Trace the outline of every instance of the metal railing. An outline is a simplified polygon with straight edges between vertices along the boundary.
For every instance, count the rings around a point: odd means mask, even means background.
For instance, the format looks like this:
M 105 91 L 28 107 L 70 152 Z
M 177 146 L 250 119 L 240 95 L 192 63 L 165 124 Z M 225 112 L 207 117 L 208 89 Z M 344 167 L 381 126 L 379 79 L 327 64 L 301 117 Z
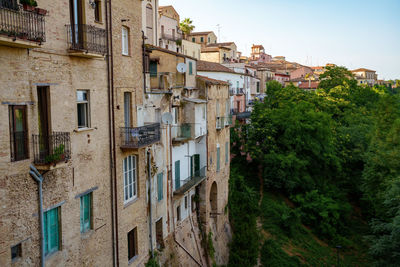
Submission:
M 172 133 L 172 137 L 174 141 L 180 141 L 190 139 L 194 136 L 194 132 L 193 134 L 194 129 L 193 124 L 187 123 L 183 123 L 179 125 L 172 125 L 172 130 L 171 128 Z
M 225 118 L 223 117 L 216 117 L 216 129 L 219 130 L 224 128 L 225 127 L 225 123 L 224 122 Z
M 151 89 L 162 90 L 170 90 L 176 88 L 183 88 L 184 86 L 184 74 L 172 72 L 159 72 L 157 73 L 150 73 L 150 85 Z
M 39 165 L 50 164 L 54 164 L 58 162 L 70 160 L 71 156 L 71 141 L 69 132 L 54 132 L 50 135 L 32 135 L 33 148 L 34 158 L 34 163 Z
M 134 128 L 132 127 L 120 127 L 121 143 L 121 148 L 137 149 L 143 147 L 159 142 L 161 137 L 160 123 L 156 123 Z
M 162 33 L 161 38 L 164 39 L 174 41 L 182 40 L 182 35 L 180 34 L 174 34 L 176 35 L 170 34 Z
M 206 167 L 203 167 L 198 170 L 193 172 L 189 177 L 183 180 L 180 180 L 180 183 L 175 185 L 176 187 L 174 193 L 176 195 L 180 195 L 184 194 L 192 188 L 201 182 L 206 178 Z
M 70 50 L 83 51 L 92 53 L 105 55 L 107 53 L 106 34 L 106 30 L 94 26 L 83 24 L 74 24 L 72 25 L 66 25 L 67 31 L 67 40 Z
M 29 158 L 28 143 L 28 132 L 26 131 L 21 131 L 19 132 L 15 132 L 11 133 L 10 137 L 11 149 L 11 161 L 17 161 Z
M 19 5 L 15 6 L 14 2 L 8 1 L 0 0 L 0 34 L 9 36 L 24 40 L 34 41 L 40 43 L 46 41 L 45 28 L 45 16 L 41 14 L 35 12 L 31 12 L 20 9 Z
M 233 125 L 232 124 L 232 115 L 227 115 L 229 116 L 225 117 L 224 122 L 225 120 L 225 126 Z
M 19 9 L 18 1 L 16 0 L 0 0 L 0 8 L 5 8 L 17 10 Z

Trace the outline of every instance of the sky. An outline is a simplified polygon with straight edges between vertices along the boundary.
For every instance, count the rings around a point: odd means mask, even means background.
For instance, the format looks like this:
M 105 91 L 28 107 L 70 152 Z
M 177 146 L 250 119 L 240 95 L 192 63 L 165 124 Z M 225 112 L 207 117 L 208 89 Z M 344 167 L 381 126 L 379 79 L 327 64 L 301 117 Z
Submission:
M 376 70 L 379 79 L 400 79 L 400 0 L 273 0 L 254 0 L 250 1 L 238 0 L 159 0 L 160 6 L 172 4 L 180 15 L 181 19 L 188 18 L 192 19 L 195 26 L 195 31 L 214 31 L 221 42 L 234 41 L 243 55 L 249 55 L 252 44 L 262 44 L 269 55 L 276 56 L 286 56 L 287 61 L 292 61 L 311 66 L 324 65 L 329 62 L 352 69 L 365 68 Z

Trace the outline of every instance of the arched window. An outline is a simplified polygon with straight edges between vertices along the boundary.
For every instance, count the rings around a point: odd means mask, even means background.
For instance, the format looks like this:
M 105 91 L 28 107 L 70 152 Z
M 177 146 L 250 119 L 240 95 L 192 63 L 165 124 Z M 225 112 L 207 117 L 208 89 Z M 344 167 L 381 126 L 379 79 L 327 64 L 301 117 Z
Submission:
M 153 37 L 154 33 L 153 27 L 154 28 L 153 8 L 149 3 L 146 7 L 146 37 L 148 38 L 147 41 L 148 43 L 153 44 L 154 36 Z

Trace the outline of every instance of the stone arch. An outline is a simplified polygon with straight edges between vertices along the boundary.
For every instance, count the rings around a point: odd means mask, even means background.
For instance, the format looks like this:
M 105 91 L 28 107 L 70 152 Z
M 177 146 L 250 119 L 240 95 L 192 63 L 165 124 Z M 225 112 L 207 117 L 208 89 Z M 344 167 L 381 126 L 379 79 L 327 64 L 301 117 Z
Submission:
M 217 215 L 218 209 L 218 196 L 217 183 L 214 181 L 211 187 L 209 200 L 210 202 L 210 211 L 213 216 Z

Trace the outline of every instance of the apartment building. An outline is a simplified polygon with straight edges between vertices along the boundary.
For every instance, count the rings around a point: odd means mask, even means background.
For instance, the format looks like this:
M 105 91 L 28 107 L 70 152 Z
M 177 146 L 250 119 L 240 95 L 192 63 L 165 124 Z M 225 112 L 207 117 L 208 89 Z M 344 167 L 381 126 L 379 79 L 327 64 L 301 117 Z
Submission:
M 28 5 L 22 6 L 16 1 L 0 1 L 0 81 L 1 115 L 0 168 L 0 192 L 2 203 L 0 210 L 0 266 L 38 266 L 45 261 L 47 266 L 87 265 L 92 266 L 111 266 L 113 262 L 112 222 L 110 200 L 111 196 L 109 115 L 108 104 L 107 53 L 105 1 L 95 1 L 95 6 L 83 1 L 62 1 L 39 0 L 36 10 Z M 30 175 L 30 165 L 39 171 L 44 181 L 40 185 Z M 40 205 L 43 209 L 43 221 L 41 217 Z M 40 199 L 37 193 L 42 186 Z
M 160 47 L 176 52 L 182 53 L 182 32 L 179 27 L 180 20 L 180 16 L 172 6 L 159 6 L 159 13 L 160 35 Z
M 359 85 L 367 85 L 371 86 L 375 85 L 378 79 L 377 78 L 376 71 L 364 68 L 360 68 L 351 71 L 356 79 Z
M 217 43 L 217 37 L 213 31 L 208 31 L 204 32 L 191 32 L 191 33 L 187 35 L 186 39 L 189 41 L 202 45 L 202 47 L 207 45 Z
M 142 14 L 141 19 L 141 27 L 143 32 L 145 36 L 145 43 L 148 44 L 158 46 L 159 44 L 160 33 L 159 24 L 159 13 L 158 15 L 159 1 L 157 0 L 147 0 L 145 1 L 141 1 L 141 9 L 140 9 Z

